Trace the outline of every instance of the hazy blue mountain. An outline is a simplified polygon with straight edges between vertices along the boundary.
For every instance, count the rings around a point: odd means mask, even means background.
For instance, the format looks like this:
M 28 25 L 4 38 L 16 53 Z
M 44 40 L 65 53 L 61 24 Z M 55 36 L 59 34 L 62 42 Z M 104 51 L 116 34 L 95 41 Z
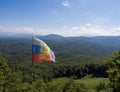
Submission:
M 106 56 L 114 54 L 112 53 L 120 49 L 120 37 L 118 36 L 104 36 L 88 37 L 81 37 L 83 36 L 77 37 L 64 37 L 59 35 L 51 34 L 50 35 L 44 36 L 36 36 L 47 43 L 55 53 L 58 56 L 63 57 L 61 56 L 74 55 L 72 54 L 76 55 L 78 54 L 82 55 L 95 56 Z M 20 51 L 26 49 L 28 52 L 23 51 L 26 53 L 31 53 L 31 43 L 32 45 L 31 37 L 33 36 L 29 35 L 23 34 L 25 35 L 20 34 L 23 36 L 17 36 L 17 38 L 11 37 L 13 38 L 4 38 L 2 39 L 4 44 L 5 45 L 1 44 L 1 46 L 5 46 L 0 48 L 1 50 L 2 51 L 7 52 L 6 49 L 7 48 L 8 52 L 10 48 L 13 48 L 11 49 L 15 51 L 12 51 L 10 50 L 12 52 L 18 51 L 17 50 L 20 45 L 22 49 Z M 25 47 L 23 48 L 22 48 L 22 44 Z M 5 49 L 6 44 L 8 45 Z M 15 45 L 15 49 L 14 47 Z
M 8 34 L 4 33 L 1 33 L 0 36 L 0 38 L 31 38 L 32 36 L 32 34 L 25 34 L 23 33 L 19 34 L 7 33 Z
M 120 36 L 98 36 L 94 37 L 77 37 L 75 38 L 81 39 L 94 43 L 98 44 L 102 46 L 106 49 L 110 51 L 116 51 L 120 49 Z
M 45 37 L 43 38 L 50 39 L 59 39 L 64 37 L 59 35 L 54 34 L 50 34 L 42 37 Z
M 49 35 L 51 36 L 43 37 L 44 39 L 42 40 L 44 40 L 49 44 L 53 43 L 52 44 L 51 48 L 52 47 L 54 47 L 53 50 L 56 46 L 59 48 L 56 48 L 60 51 L 59 52 L 66 50 L 68 50 L 65 52 L 70 53 L 82 54 L 95 55 L 104 55 L 109 54 L 107 53 L 113 54 L 113 52 L 115 52 L 120 49 L 120 36 L 103 36 L 87 37 L 82 36 L 78 37 L 64 37 L 57 35 Z

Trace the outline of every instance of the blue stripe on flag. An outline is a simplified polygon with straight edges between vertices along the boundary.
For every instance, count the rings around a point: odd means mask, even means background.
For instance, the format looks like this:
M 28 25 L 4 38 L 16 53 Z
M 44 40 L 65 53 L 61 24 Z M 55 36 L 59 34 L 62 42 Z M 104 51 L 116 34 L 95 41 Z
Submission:
M 41 46 L 37 45 L 32 45 L 32 53 L 35 54 L 40 54 L 41 53 L 40 50 Z

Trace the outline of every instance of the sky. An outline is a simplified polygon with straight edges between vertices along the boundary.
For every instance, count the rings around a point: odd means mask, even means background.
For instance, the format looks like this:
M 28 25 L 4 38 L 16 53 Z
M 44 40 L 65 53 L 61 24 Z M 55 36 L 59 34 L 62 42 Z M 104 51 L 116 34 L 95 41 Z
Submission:
M 53 34 L 57 34 L 65 36 L 120 36 L 120 0 L 0 0 L 0 34 L 19 34 L 23 33 L 25 34 L 42 35 Z

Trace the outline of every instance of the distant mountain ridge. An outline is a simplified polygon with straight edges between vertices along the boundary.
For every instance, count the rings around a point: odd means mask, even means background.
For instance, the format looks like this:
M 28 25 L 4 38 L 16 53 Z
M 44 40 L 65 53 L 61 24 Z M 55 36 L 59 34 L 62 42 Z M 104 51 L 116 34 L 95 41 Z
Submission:
M 78 36 L 70 37 L 66 37 L 56 34 L 40 35 L 38 33 L 37 35 L 33 34 L 24 34 L 26 33 L 17 34 L 7 33 L 9 34 L 3 33 L 1 33 L 0 36 L 0 38 L 10 38 L 8 37 L 13 38 L 31 38 L 32 36 L 36 36 L 42 38 L 40 37 L 45 38 L 49 38 L 47 39 L 54 38 L 52 39 L 57 38 L 71 38 L 80 39 L 78 38 L 85 39 L 93 38 L 100 39 L 117 39 L 115 38 L 120 39 L 120 36 L 94 36 L 90 37 L 84 36 Z
M 62 38 L 64 36 L 54 34 L 50 34 L 43 37 L 47 38 Z
M 63 54 L 63 56 L 67 55 L 76 54 L 92 56 L 105 56 L 110 54 L 110 55 L 114 52 L 118 51 L 120 48 L 120 36 L 103 36 L 87 37 L 82 36 L 74 37 L 66 37 L 58 35 L 52 34 L 44 36 L 39 35 L 35 36 L 44 41 L 45 41 L 58 56 L 62 56 Z M 19 44 L 24 43 L 26 47 L 31 48 L 28 44 L 32 43 L 31 42 L 31 39 L 32 35 L 28 34 L 30 35 L 23 34 L 25 35 L 19 36 L 17 36 L 17 39 L 13 37 L 7 38 L 6 37 L 5 41 L 9 42 L 11 41 L 15 41 L 14 42 Z M 6 40 L 11 40 L 9 41 Z M 4 38 L 2 39 L 4 40 Z
M 43 40 L 49 44 L 54 50 L 55 47 L 59 53 L 68 53 L 70 54 L 71 53 L 78 54 L 86 55 L 99 56 L 97 55 L 101 56 L 112 55 L 114 51 L 115 52 L 119 50 L 120 50 L 120 36 L 102 36 L 86 37 L 82 36 L 72 37 L 65 37 L 57 35 L 48 35 L 47 37 L 45 36 L 39 37 L 39 36 L 37 37 Z M 57 46 L 59 48 L 56 48 Z

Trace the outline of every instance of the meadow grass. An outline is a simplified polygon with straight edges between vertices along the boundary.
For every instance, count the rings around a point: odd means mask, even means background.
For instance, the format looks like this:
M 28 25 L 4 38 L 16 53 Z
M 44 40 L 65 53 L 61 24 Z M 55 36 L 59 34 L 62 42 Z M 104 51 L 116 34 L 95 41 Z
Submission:
M 73 80 L 74 82 L 74 84 L 79 85 L 84 84 L 82 85 L 86 85 L 85 86 L 88 90 L 88 92 L 97 92 L 96 89 L 100 84 L 101 83 L 103 83 L 107 86 L 109 82 L 109 79 L 107 78 L 97 78 L 88 76 L 84 76 L 86 77 L 80 79 L 76 79 L 66 78 L 67 77 L 63 78 L 65 77 L 61 78 L 57 78 L 51 81 L 50 83 L 54 85 L 55 87 L 55 85 L 59 85 L 60 87 L 60 83 L 62 88 L 68 81 Z M 109 89 L 102 90 L 99 92 L 112 92 L 111 89 L 107 88 Z

